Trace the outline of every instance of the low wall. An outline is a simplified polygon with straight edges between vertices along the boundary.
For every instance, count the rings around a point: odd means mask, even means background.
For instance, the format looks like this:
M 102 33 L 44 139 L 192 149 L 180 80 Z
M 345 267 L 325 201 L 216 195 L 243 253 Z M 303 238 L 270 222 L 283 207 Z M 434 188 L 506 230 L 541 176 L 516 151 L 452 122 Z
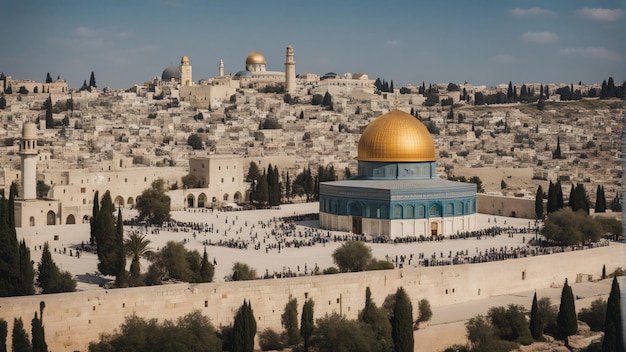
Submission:
M 565 277 L 574 282 L 579 274 L 587 274 L 599 278 L 604 264 L 608 273 L 624 263 L 624 245 L 615 243 L 609 246 L 592 249 L 489 263 L 402 269 L 294 278 L 221 283 L 179 284 L 122 289 L 97 290 L 69 293 L 20 297 L 0 298 L 0 316 L 8 322 L 10 339 L 14 317 L 21 317 L 30 332 L 30 322 L 39 308 L 39 302 L 44 301 L 46 306 L 43 318 L 49 351 L 85 351 L 90 341 L 97 341 L 102 332 L 113 332 L 131 313 L 145 318 L 174 319 L 198 309 L 217 326 L 231 324 L 236 311 L 245 299 L 250 300 L 259 332 L 268 327 L 281 331 L 280 317 L 290 296 L 298 299 L 299 315 L 306 297 L 315 300 L 314 316 L 319 317 L 332 312 L 342 313 L 349 318 L 356 318 L 364 303 L 366 286 L 371 288 L 373 300 L 380 306 L 386 296 L 403 287 L 411 298 L 416 316 L 418 300 L 427 298 L 433 307 L 469 301 L 477 299 L 563 284 Z

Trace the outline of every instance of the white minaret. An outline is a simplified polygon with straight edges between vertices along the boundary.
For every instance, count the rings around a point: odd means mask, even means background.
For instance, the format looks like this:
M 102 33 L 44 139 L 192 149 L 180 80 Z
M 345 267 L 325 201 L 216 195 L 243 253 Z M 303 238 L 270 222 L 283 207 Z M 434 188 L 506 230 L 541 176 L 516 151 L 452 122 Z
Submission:
M 285 75 L 285 93 L 292 93 L 295 89 L 296 82 L 295 77 L 295 65 L 293 47 L 289 44 L 286 49 Z
M 36 177 L 37 151 L 37 128 L 35 124 L 31 122 L 25 122 L 23 126 L 22 137 L 20 142 L 19 153 L 21 157 L 21 164 L 23 200 L 29 200 L 36 199 L 37 196 L 36 191 Z
M 184 86 L 189 86 L 193 85 L 192 74 L 192 67 L 189 62 L 189 58 L 185 55 L 181 58 L 181 64 L 180 68 L 181 76 L 181 85 Z
M 219 77 L 223 77 L 224 75 L 224 63 L 222 59 L 220 59 L 219 66 Z

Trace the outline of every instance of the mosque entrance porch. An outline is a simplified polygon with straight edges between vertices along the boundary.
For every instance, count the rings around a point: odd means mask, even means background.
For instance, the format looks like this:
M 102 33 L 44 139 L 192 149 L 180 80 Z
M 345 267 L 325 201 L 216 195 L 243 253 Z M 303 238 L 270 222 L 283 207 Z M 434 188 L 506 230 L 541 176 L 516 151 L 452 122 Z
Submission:
M 431 222 L 431 236 L 433 237 L 437 237 L 438 235 L 438 223 L 436 222 Z
M 362 234 L 362 217 L 357 217 L 353 216 L 352 219 L 352 230 L 351 232 L 355 234 Z

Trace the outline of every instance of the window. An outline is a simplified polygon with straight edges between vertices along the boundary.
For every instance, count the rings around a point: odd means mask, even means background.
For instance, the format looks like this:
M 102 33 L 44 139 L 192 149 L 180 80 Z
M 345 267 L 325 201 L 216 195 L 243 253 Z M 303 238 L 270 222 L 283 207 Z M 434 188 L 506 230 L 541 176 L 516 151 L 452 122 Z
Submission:
M 394 208 L 394 218 L 402 218 L 402 206 L 398 205 L 395 205 Z
M 411 219 L 414 218 L 414 207 L 411 205 L 410 205 L 405 208 L 405 218 Z
M 221 183 L 224 183 L 224 178 L 221 178 Z
M 86 193 L 86 188 L 82 187 L 84 188 L 81 188 L 81 193 Z

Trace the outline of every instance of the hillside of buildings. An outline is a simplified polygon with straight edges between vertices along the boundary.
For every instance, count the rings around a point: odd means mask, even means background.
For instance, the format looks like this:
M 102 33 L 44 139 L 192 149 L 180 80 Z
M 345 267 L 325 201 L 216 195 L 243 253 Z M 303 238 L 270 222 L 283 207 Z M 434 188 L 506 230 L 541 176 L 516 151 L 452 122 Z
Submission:
M 0 186 L 7 194 L 9 185 L 19 178 L 20 162 L 17 143 L 23 122 L 30 121 L 38 123 L 38 179 L 45 180 L 46 170 L 112 170 L 124 166 L 161 168 L 166 174 L 168 168 L 188 168 L 190 157 L 217 154 L 244 156 L 244 176 L 251 161 L 263 168 L 270 164 L 293 176 L 310 166 L 314 173 L 318 166 L 333 165 L 340 180 L 347 168 L 356 175 L 357 163 L 356 158 L 359 135 L 373 119 L 395 108 L 411 113 L 427 125 L 434 138 L 438 155 L 438 171 L 441 177 L 479 176 L 485 192 L 520 197 L 533 197 L 538 185 L 547 190 L 549 181 L 560 180 L 567 191 L 571 184 L 583 183 L 592 202 L 598 185 L 603 185 L 607 199 L 613 199 L 620 189 L 622 172 L 620 162 L 623 108 L 621 99 L 599 99 L 600 85 L 545 85 L 531 84 L 488 87 L 465 84 L 445 84 L 402 87 L 394 93 L 380 91 L 394 89 L 369 80 L 362 86 L 341 85 L 341 77 L 312 80 L 298 79 L 296 88 L 289 94 L 283 94 L 281 85 L 250 86 L 233 89 L 223 98 L 211 97 L 208 104 L 192 94 L 180 96 L 183 86 L 165 86 L 155 90 L 154 85 L 137 86 L 127 90 L 97 89 L 70 90 L 63 81 L 41 84 L 30 82 L 27 89 L 18 81 L 9 81 L 3 74 L 5 87 L 10 83 L 15 89 L 5 89 L 0 110 L 1 157 Z M 201 146 L 189 146 L 190 135 L 201 141 Z M 49 98 L 52 112 L 46 117 L 46 102 Z M 512 86 L 516 99 L 510 99 Z M 554 157 L 558 146 L 561 157 Z

